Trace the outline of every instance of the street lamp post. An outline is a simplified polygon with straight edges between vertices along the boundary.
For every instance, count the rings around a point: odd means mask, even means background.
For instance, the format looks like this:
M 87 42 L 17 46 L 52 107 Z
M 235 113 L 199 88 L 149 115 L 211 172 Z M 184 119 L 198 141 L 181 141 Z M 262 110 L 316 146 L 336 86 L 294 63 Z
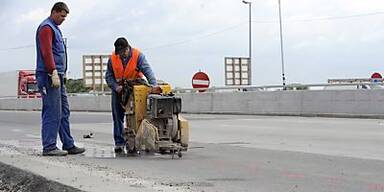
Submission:
M 281 7 L 281 0 L 278 0 L 279 12 L 279 17 L 280 33 L 280 46 L 281 56 L 282 72 L 283 88 L 285 91 L 286 87 L 285 70 L 284 67 L 284 58 L 283 43 L 282 24 Z
M 243 0 L 242 2 L 249 5 L 249 67 L 248 71 L 249 79 L 249 85 L 252 85 L 252 64 L 251 66 L 252 62 L 252 51 L 251 30 L 252 29 L 251 26 L 251 4 L 253 4 L 249 1 L 247 1 Z

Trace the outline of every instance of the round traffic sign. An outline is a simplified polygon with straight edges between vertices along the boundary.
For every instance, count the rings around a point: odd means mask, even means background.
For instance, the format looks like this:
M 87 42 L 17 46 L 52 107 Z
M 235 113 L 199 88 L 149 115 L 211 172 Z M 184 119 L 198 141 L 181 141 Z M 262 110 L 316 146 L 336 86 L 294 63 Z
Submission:
M 380 73 L 375 72 L 375 74 L 374 72 L 371 76 L 372 79 L 382 79 L 382 77 Z
M 370 81 L 373 83 L 379 83 L 383 81 L 382 77 L 380 73 L 375 72 L 375 73 L 372 74 L 371 77 Z
M 208 88 L 210 84 L 210 82 L 209 78 L 207 74 L 203 72 L 198 72 L 196 73 L 195 73 L 192 79 L 192 87 L 195 88 Z M 203 89 L 202 91 L 204 91 Z

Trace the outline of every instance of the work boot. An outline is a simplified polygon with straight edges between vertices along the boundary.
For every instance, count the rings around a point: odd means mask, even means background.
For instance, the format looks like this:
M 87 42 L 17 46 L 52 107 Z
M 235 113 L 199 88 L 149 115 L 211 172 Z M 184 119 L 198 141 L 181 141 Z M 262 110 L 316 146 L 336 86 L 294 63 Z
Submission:
M 137 151 L 135 147 L 129 147 L 131 146 L 127 143 L 125 146 L 127 153 L 127 154 L 132 155 L 138 154 L 137 153 Z
M 80 154 L 84 152 L 85 152 L 85 148 L 81 148 L 76 146 L 71 147 L 73 148 L 67 149 L 65 150 L 69 153 L 68 154 L 72 155 L 73 153 L 73 155 L 76 154 Z
M 45 156 L 65 156 L 69 153 L 67 151 L 58 149 L 59 148 L 55 148 L 55 149 L 48 151 L 43 151 L 42 155 Z
M 122 146 L 116 146 L 115 145 L 114 152 L 118 154 L 124 153 L 124 147 Z

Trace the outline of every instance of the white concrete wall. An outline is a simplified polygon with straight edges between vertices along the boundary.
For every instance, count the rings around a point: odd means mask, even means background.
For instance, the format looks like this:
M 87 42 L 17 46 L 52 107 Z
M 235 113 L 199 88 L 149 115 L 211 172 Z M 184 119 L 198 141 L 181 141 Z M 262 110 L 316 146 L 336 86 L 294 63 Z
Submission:
M 262 91 L 258 92 L 199 93 L 189 93 L 181 94 L 183 103 L 182 107 L 184 112 L 193 113 L 222 113 L 245 114 L 274 115 L 295 115 L 318 116 L 361 116 L 384 117 L 384 90 L 333 90 L 307 91 L 276 91 L 266 92 Z
M 216 93 L 187 93 L 179 94 L 182 98 L 182 111 L 188 113 L 218 113 L 241 114 L 276 115 L 292 115 L 315 116 L 325 116 L 368 117 L 384 118 L 384 90 L 333 90 L 311 91 L 280 91 L 240 92 Z M 110 111 L 110 96 L 78 96 L 76 97 L 69 97 L 71 111 Z M 40 99 L 0 99 L 0 109 L 7 110 L 41 110 L 41 103 Z
M 70 106 L 71 110 L 76 111 L 111 111 L 111 96 L 75 96 L 73 97 L 69 97 Z
M 71 111 L 111 111 L 110 96 L 75 96 L 73 97 L 68 97 Z M 10 99 L 0 99 L 0 110 L 25 110 L 30 111 L 37 110 L 41 110 L 41 99 L 20 99 L 14 98 Z
M 39 99 L 26 99 L 19 98 L 21 99 L 15 98 L 8 98 L 6 99 L 0 99 L 0 110 L 25 110 L 30 111 L 37 110 L 41 110 L 41 100 Z

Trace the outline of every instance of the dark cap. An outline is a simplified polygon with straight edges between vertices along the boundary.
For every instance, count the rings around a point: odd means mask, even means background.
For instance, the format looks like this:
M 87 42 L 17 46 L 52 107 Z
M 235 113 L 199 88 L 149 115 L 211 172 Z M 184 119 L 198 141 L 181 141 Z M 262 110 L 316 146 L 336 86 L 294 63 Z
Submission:
M 123 37 L 119 37 L 115 42 L 114 44 L 115 50 L 115 54 L 121 54 L 122 52 L 123 51 L 129 47 L 129 44 L 127 40 Z

